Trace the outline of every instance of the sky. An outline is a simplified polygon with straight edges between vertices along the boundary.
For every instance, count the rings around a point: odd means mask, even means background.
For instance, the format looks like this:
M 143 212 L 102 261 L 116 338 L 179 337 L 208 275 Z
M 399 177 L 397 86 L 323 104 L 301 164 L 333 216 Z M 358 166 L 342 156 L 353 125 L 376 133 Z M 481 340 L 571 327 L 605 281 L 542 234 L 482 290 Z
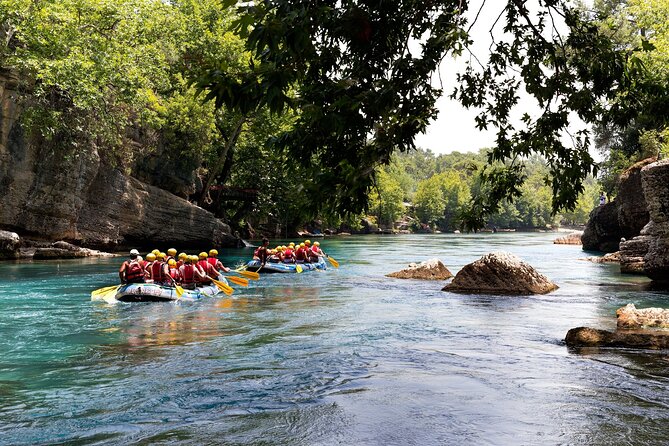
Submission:
M 421 134 L 416 137 L 416 147 L 429 149 L 435 153 L 449 153 L 453 151 L 470 152 L 494 145 L 495 129 L 480 131 L 476 128 L 474 118 L 478 115 L 478 110 L 462 108 L 459 102 L 448 97 L 457 85 L 457 73 L 464 71 L 469 54 L 465 51 L 459 59 L 445 58 L 441 65 L 439 73 L 433 76 L 432 84 L 443 87 L 443 96 L 436 102 L 439 113 L 438 118 L 430 124 L 425 134 Z M 484 65 L 487 61 L 492 38 L 488 32 L 506 4 L 506 2 L 488 0 L 481 10 L 477 21 L 469 33 L 474 41 L 472 51 Z M 533 116 L 538 115 L 539 109 L 534 100 L 521 89 L 519 103 L 515 110 L 518 118 L 525 112 Z M 476 15 L 483 0 L 472 0 L 466 15 L 470 23 Z M 493 33 L 498 40 L 502 35 L 503 17 L 497 25 Z M 530 1 L 529 10 L 538 10 L 537 1 Z M 581 128 L 583 123 L 576 119 L 575 128 Z M 521 122 L 517 119 L 515 123 Z

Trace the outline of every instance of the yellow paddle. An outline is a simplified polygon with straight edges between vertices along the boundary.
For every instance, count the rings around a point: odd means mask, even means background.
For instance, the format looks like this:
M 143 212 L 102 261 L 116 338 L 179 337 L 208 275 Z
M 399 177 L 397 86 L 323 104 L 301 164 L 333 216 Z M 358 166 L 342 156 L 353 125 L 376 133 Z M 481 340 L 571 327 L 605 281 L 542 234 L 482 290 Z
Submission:
M 296 265 L 296 272 L 298 273 L 302 273 L 303 271 L 303 269 L 301 265 L 297 264 Z
M 226 276 L 226 280 L 227 280 L 235 284 L 246 287 L 248 286 L 249 282 L 248 280 L 243 278 L 232 276 Z
M 234 291 L 232 287 L 221 281 L 216 280 L 209 276 L 207 276 L 217 287 L 227 295 L 231 295 Z
M 327 256 L 328 261 L 331 263 L 333 267 L 338 268 L 339 268 L 339 262 L 337 261 L 333 258 L 329 256 Z
M 246 271 L 242 270 L 230 270 L 237 273 L 242 276 L 252 280 L 259 280 L 260 276 L 257 272 Z
M 122 285 L 114 285 L 116 286 L 111 286 L 99 289 L 91 292 L 91 300 L 95 301 L 99 300 L 103 300 L 107 301 L 109 299 L 114 297 L 117 291 Z

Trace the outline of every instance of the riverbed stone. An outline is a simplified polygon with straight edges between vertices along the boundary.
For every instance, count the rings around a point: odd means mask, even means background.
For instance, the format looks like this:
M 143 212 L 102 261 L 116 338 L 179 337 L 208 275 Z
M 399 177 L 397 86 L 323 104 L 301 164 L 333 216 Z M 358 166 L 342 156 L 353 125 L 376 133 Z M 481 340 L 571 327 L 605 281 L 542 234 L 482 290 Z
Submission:
M 386 276 L 389 277 L 404 279 L 439 280 L 445 280 L 454 276 L 443 263 L 438 258 L 434 258 L 429 260 L 418 263 L 410 263 L 407 268 L 399 271 L 387 274 Z
M 620 308 L 616 311 L 617 323 L 618 328 L 631 329 L 635 329 L 647 327 L 658 328 L 669 328 L 669 309 L 659 308 L 649 308 L 637 309 L 635 305 L 630 303 L 625 306 Z
M 657 349 L 665 349 L 669 348 L 669 332 L 656 331 L 651 333 L 620 330 L 614 332 L 586 327 L 578 327 L 569 330 L 565 338 L 565 343 L 570 347 L 607 347 L 630 348 Z
M 554 244 L 577 245 L 582 245 L 581 238 L 583 233 L 580 231 L 576 231 L 564 236 L 558 238 L 553 241 Z
M 545 294 L 555 290 L 558 286 L 521 259 L 513 254 L 506 252 L 494 252 L 485 255 L 478 260 L 463 267 L 457 274 L 451 283 L 447 284 L 442 290 L 463 293 L 518 295 Z
M 8 231 L 0 230 L 0 260 L 4 260 L 15 259 L 19 258 L 20 253 L 21 241 L 20 237 L 16 233 Z

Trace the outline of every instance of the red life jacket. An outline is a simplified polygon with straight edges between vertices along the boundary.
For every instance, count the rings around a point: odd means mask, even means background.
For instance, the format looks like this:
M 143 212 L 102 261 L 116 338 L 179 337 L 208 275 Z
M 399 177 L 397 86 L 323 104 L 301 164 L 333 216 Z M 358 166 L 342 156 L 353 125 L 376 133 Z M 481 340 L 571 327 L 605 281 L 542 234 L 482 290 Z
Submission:
M 194 266 L 191 264 L 184 264 L 182 267 L 182 284 L 187 285 L 193 284 L 195 280 L 194 279 Z
M 284 251 L 284 256 L 287 257 L 292 257 L 293 255 L 293 250 L 289 248 Z
M 170 277 L 175 281 L 178 281 L 180 275 L 178 270 L 175 268 L 170 268 L 169 273 Z
M 164 276 L 163 267 L 164 263 L 157 261 L 155 261 L 151 266 L 151 278 L 152 278 L 154 282 L 164 282 L 166 278 Z
M 209 257 L 208 259 L 207 257 L 207 262 L 213 266 L 215 268 L 218 261 L 219 260 L 215 257 Z
M 144 271 L 138 260 L 133 260 L 128 263 L 125 271 L 125 275 L 127 283 L 135 283 L 144 282 Z

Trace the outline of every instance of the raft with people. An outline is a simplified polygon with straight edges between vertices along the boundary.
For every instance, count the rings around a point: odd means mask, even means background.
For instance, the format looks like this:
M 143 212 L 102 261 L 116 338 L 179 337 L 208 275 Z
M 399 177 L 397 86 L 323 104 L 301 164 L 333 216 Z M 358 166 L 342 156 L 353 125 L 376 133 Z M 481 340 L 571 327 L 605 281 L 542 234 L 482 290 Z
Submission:
M 333 259 L 325 254 L 320 248 L 320 243 L 317 241 L 312 244 L 310 240 L 306 240 L 300 243 L 291 242 L 287 245 L 279 245 L 274 248 L 269 249 L 269 240 L 265 238 L 262 241 L 262 245 L 255 250 L 253 259 L 244 266 L 245 270 L 254 272 L 277 273 L 301 273 L 305 271 L 326 270 L 327 268 L 326 258 L 333 266 L 338 267 L 338 263 Z
M 187 300 L 192 301 L 217 295 L 222 292 L 228 295 L 233 294 L 233 289 L 228 282 L 243 286 L 248 286 L 248 279 L 258 280 L 259 274 L 252 272 L 234 271 L 224 266 L 217 257 L 219 251 L 212 249 L 209 253 L 203 252 L 196 256 L 183 253 L 176 256 L 176 249 L 171 248 L 165 253 L 155 250 L 147 254 L 145 260 L 136 249 L 131 250 L 129 259 L 123 262 L 119 270 L 120 285 L 114 285 L 98 289 L 91 293 L 91 300 L 102 300 L 110 303 L 117 302 L 150 302 Z M 239 274 L 244 277 L 229 276 L 224 278 L 223 273 Z

